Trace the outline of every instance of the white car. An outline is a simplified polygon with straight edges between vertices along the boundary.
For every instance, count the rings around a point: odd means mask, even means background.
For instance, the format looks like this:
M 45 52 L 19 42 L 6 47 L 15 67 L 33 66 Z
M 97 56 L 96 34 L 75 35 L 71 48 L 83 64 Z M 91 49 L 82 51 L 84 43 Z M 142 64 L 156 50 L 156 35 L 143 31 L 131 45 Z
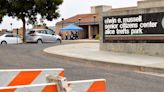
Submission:
M 46 29 L 31 29 L 33 30 L 29 30 L 26 35 L 26 42 L 34 42 L 39 43 L 50 42 L 61 43 L 62 41 L 62 40 L 60 36 L 55 34 L 56 33 L 52 30 Z
M 22 39 L 16 34 L 12 33 L 0 33 L 0 43 L 1 45 L 12 44 L 22 43 Z

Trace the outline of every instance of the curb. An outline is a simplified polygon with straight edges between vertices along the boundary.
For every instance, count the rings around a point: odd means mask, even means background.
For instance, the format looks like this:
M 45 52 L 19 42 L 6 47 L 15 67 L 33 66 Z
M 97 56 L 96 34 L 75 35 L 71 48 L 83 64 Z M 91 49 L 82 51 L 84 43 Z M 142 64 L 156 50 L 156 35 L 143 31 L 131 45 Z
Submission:
M 99 43 L 99 40 L 61 40 L 64 42 L 74 42 L 87 43 Z
M 57 54 L 47 53 L 49 52 L 43 51 L 44 52 L 43 54 L 47 55 L 54 56 L 65 59 L 66 60 L 70 60 L 74 62 L 79 62 L 84 64 L 88 64 L 96 66 L 103 66 L 103 68 L 114 69 L 119 69 L 129 71 L 133 71 L 146 72 L 157 73 L 164 74 L 164 69 L 151 67 L 140 66 L 134 65 L 123 64 L 108 62 L 104 62 L 97 60 L 87 59 L 75 57 L 68 56 Z

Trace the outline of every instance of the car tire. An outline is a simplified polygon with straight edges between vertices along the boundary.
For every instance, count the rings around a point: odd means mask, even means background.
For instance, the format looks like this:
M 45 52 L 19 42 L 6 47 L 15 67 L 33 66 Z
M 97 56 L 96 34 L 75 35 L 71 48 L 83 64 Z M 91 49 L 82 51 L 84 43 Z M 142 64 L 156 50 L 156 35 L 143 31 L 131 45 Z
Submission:
M 56 42 L 57 44 L 61 44 L 61 40 L 59 39 L 57 39 Z
M 2 45 L 7 45 L 7 42 L 6 41 L 2 41 L 1 44 Z
M 37 42 L 38 44 L 42 44 L 43 43 L 41 39 L 38 39 Z

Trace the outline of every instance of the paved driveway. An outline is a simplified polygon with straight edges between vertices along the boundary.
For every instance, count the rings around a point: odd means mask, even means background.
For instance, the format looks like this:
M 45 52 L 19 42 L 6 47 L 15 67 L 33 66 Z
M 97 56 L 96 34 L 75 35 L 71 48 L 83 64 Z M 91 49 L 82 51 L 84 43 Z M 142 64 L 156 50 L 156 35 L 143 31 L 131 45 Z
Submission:
M 66 77 L 70 80 L 77 80 L 90 79 L 103 78 L 107 79 L 107 92 L 156 92 L 163 92 L 164 88 L 164 78 L 155 76 L 138 73 L 136 72 L 126 71 L 119 69 L 110 69 L 109 67 L 103 66 L 97 64 L 97 65 L 90 63 L 78 62 L 75 60 L 67 60 L 67 59 L 51 55 L 48 55 L 41 51 L 44 49 L 51 46 L 53 46 L 56 44 L 45 44 L 41 45 L 35 44 L 23 44 L 21 45 L 12 45 L 5 47 L 0 46 L 0 69 L 9 69 L 28 68 L 63 68 L 65 69 Z M 69 43 L 63 43 L 66 44 L 71 44 Z

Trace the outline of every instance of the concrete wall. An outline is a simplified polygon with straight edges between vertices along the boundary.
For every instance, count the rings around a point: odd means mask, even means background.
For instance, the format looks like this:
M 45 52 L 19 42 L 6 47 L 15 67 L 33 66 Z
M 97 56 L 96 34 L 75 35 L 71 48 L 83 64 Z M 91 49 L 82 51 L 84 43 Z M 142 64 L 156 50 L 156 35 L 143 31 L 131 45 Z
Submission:
M 111 44 L 107 43 L 103 43 L 105 44 L 101 45 L 101 50 L 108 51 L 120 52 L 129 53 L 139 54 L 155 56 L 164 56 L 164 44 L 162 43 L 157 44 L 155 43 L 125 43 L 127 44 L 123 43 L 109 43 Z
M 159 56 L 164 56 L 164 43 L 103 43 L 103 24 L 102 17 L 100 19 L 100 50 L 108 51 L 121 52 L 129 53 L 140 54 L 152 55 Z M 139 6 L 135 8 L 128 8 L 121 10 L 123 9 L 118 10 L 116 8 L 116 10 L 114 9 L 109 11 L 102 14 L 101 16 L 111 16 L 123 15 L 140 14 L 151 13 L 164 12 L 164 8 L 163 6 L 155 7 L 151 7 L 148 5 L 154 5 L 152 4 L 156 1 L 163 2 L 164 0 L 147 0 L 144 2 L 145 1 L 140 1 L 139 4 Z M 145 6 L 143 5 L 146 4 Z M 145 7 L 147 8 L 144 8 Z
M 1 32 L 6 32 L 8 30 L 6 29 L 2 29 Z
M 164 5 L 164 0 L 147 0 L 143 1 L 138 1 L 138 8 L 146 8 L 159 7 L 163 7 Z
M 23 37 L 23 29 L 22 26 L 19 30 L 18 28 L 18 32 L 19 36 Z M 13 33 L 17 33 L 17 29 L 13 29 Z
M 91 9 L 91 13 L 94 13 L 99 14 L 105 12 L 106 12 L 112 9 L 112 6 L 109 6 L 101 5 L 99 6 L 92 6 Z

